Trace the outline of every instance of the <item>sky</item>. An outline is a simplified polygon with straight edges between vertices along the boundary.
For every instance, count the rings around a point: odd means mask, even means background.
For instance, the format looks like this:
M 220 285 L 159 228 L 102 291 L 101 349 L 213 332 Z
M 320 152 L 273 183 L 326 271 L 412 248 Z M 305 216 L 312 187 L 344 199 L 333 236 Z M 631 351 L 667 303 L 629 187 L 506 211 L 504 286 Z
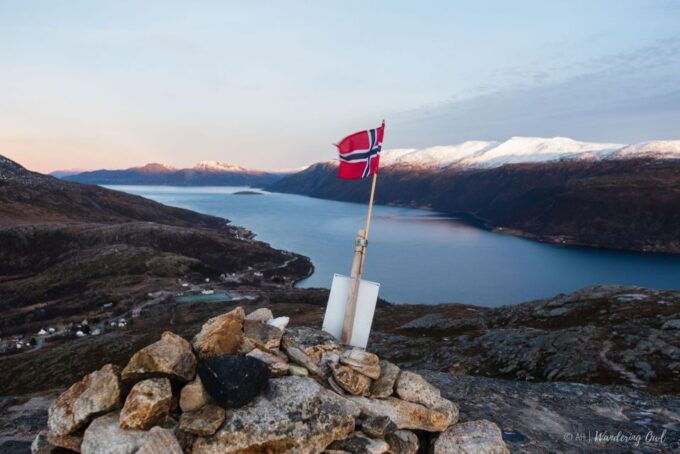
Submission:
M 374 127 L 386 119 L 385 148 L 418 147 L 452 144 L 468 140 L 504 140 L 514 136 L 565 136 L 580 140 L 632 143 L 651 139 L 680 139 L 680 0 L 427 1 L 254 1 L 0 0 L 0 153 L 33 170 L 124 168 L 155 161 L 187 168 L 202 160 L 216 160 L 262 169 L 294 168 L 335 156 L 332 144 L 353 131 Z

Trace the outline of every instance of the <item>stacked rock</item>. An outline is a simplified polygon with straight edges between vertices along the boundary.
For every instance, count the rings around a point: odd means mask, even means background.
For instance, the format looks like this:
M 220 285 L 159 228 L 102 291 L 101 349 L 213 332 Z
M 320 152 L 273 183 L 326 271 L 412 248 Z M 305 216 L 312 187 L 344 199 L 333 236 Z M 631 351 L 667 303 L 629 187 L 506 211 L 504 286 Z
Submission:
M 400 370 L 398 366 L 361 349 L 341 347 L 329 333 L 307 327 L 287 328 L 288 317 L 274 318 L 270 309 L 260 308 L 246 316 L 243 308 L 239 307 L 230 312 L 208 320 L 191 342 L 170 332 L 163 333 L 160 340 L 136 352 L 123 370 L 109 364 L 88 375 L 61 394 L 49 409 L 48 430 L 38 435 L 32 449 L 34 453 L 48 453 L 57 447 L 87 454 L 236 453 L 402 453 L 431 452 L 435 454 L 458 453 L 507 453 L 499 428 L 489 421 L 475 421 L 458 424 L 458 408 L 418 373 Z

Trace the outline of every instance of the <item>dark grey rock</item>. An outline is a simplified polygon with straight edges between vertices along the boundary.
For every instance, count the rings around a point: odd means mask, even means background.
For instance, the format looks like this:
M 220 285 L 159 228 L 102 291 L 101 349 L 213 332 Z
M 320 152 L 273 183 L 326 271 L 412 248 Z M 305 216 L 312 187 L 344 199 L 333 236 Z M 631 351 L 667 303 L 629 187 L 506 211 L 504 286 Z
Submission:
M 269 369 L 266 363 L 252 357 L 235 355 L 224 355 L 209 358 L 199 364 L 198 372 L 205 390 L 213 399 L 217 403 L 224 408 L 233 408 L 242 406 L 249 402 L 266 389 L 269 379 Z

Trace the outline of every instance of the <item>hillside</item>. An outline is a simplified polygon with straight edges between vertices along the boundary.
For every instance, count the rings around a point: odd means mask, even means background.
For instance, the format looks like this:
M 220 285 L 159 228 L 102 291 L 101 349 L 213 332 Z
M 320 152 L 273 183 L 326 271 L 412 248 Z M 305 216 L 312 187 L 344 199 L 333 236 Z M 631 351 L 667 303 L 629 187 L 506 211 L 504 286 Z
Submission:
M 548 242 L 639 251 L 680 253 L 680 234 L 677 227 L 680 223 L 680 159 L 656 159 L 648 156 L 623 159 L 576 159 L 547 162 L 512 164 L 491 168 L 465 168 L 383 164 L 377 184 L 376 203 L 428 208 L 462 216 L 486 227 Z M 328 162 L 314 165 L 303 171 L 287 177 L 267 188 L 271 191 L 293 193 L 322 198 L 365 203 L 368 198 L 370 181 L 350 181 L 337 179 L 337 163 Z
M 253 240 L 250 231 L 229 224 L 227 220 L 167 206 L 146 199 L 99 187 L 68 182 L 29 171 L 0 155 L 0 245 L 0 311 L 2 315 L 0 335 L 38 330 L 47 323 L 79 321 L 86 317 L 103 317 L 124 313 L 159 287 L 180 288 L 177 280 L 198 281 L 217 278 L 224 273 L 262 273 L 265 285 L 284 286 L 310 273 L 311 265 L 305 257 L 273 249 L 264 243 Z
M 270 184 L 278 180 L 288 173 L 266 172 L 215 161 L 202 161 L 191 168 L 179 169 L 161 164 L 153 163 L 144 166 L 118 170 L 99 170 L 83 172 L 64 176 L 62 178 L 68 181 L 93 184 L 103 184 L 160 185 L 193 186 L 227 185 L 240 186 L 258 186 Z

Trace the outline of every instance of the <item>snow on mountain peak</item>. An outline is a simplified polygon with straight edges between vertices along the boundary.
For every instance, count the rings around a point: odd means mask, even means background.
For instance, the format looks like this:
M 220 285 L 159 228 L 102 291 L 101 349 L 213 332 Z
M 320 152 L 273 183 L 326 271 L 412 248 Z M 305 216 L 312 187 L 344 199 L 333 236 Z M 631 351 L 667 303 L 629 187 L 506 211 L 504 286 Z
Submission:
M 460 160 L 465 158 L 487 150 L 497 144 L 497 142 L 481 141 L 467 141 L 458 145 L 440 146 L 436 146 L 420 149 L 403 149 L 389 150 L 381 155 L 381 165 L 404 165 L 442 168 Z
M 680 158 L 680 140 L 654 140 L 631 145 L 625 147 L 610 156 L 610 158 L 648 157 L 654 157 L 670 159 Z
M 567 158 L 584 153 L 607 153 L 615 151 L 625 146 L 624 144 L 583 142 L 564 137 L 545 138 L 535 137 L 513 137 L 508 140 L 461 161 L 457 164 L 469 167 L 497 167 L 505 164 L 516 163 L 543 162 Z
M 216 161 L 201 161 L 193 167 L 194 170 L 207 171 L 217 172 L 232 171 L 247 171 L 248 169 L 237 165 Z

